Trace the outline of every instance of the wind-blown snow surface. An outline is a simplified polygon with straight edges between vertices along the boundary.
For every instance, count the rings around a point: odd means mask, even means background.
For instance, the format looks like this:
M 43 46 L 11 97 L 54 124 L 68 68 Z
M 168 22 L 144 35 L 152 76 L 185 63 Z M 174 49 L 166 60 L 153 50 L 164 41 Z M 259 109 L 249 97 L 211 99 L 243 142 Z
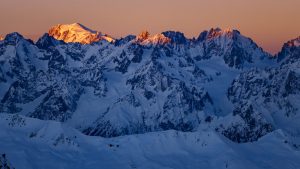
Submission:
M 0 151 L 6 153 L 6 157 L 14 167 L 20 169 L 24 168 L 29 169 L 34 169 L 38 168 L 43 169 L 91 168 L 116 169 L 122 168 L 127 169 L 139 168 L 144 169 L 191 169 L 200 168 L 221 169 L 225 168 L 234 169 L 260 169 L 264 168 L 281 169 L 295 169 L 300 167 L 300 152 L 286 142 L 288 138 L 279 130 L 272 132 L 253 143 L 241 144 L 234 143 L 230 141 L 214 131 L 180 132 L 171 130 L 162 132 L 154 132 L 145 134 L 124 136 L 115 138 L 106 138 L 86 136 L 76 130 L 58 122 L 37 120 L 17 115 L 0 114 Z

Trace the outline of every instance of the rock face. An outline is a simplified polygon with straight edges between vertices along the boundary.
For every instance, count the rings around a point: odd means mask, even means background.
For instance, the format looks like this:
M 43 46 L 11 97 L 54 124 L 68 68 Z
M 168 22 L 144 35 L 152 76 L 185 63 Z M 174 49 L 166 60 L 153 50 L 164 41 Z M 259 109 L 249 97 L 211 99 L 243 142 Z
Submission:
M 282 48 L 281 52 L 278 54 L 277 58 L 278 62 L 279 62 L 285 59 L 291 60 L 292 59 L 293 61 L 293 58 L 297 60 L 299 57 L 299 51 L 300 41 L 300 37 L 297 38 L 292 40 L 291 40 L 285 43 L 283 47 Z
M 223 30 L 219 29 L 221 28 L 211 29 L 212 30 L 202 32 L 197 39 L 203 49 L 203 54 L 204 58 L 208 59 L 215 56 L 222 57 L 226 63 L 231 67 L 240 68 L 248 67 L 253 64 L 255 64 L 255 67 L 264 67 L 267 61 L 269 62 L 268 58 L 272 56 L 263 51 L 262 48 L 258 47 L 251 39 L 241 35 L 239 31 L 230 29 Z M 265 56 L 269 55 L 268 57 Z
M 0 157 L 0 168 L 3 169 L 14 169 L 14 168 L 8 160 L 6 156 L 6 154 L 1 154 Z
M 279 55 L 282 59 L 278 62 L 260 48 L 250 39 L 245 37 L 235 30 L 212 29 L 201 33 L 197 39 L 187 39 L 182 32 L 169 31 L 152 36 L 146 31 L 136 37 L 131 35 L 115 41 L 101 40 L 104 36 L 79 24 L 72 25 L 59 25 L 43 36 L 35 44 L 16 33 L 10 34 L 0 43 L 0 113 L 16 113 L 44 120 L 54 120 L 66 123 L 88 135 L 94 135 L 108 137 L 173 129 L 181 131 L 193 131 L 203 128 L 213 128 L 233 141 L 240 142 L 254 141 L 277 128 L 285 126 L 280 122 L 286 122 L 290 119 L 297 116 L 299 96 L 298 91 L 298 67 L 299 50 L 296 45 L 287 45 Z M 282 116 L 286 117 L 286 121 L 278 118 Z M 289 131 L 294 131 L 292 125 Z
M 150 45 L 163 45 L 171 42 L 171 39 L 167 37 L 163 34 L 158 34 L 151 36 L 150 37 L 150 33 L 146 31 L 142 32 L 136 37 L 136 42 L 140 44 L 145 46 Z
M 253 69 L 242 73 L 232 82 L 232 86 L 228 90 L 228 97 L 235 105 L 234 113 L 240 115 L 248 125 L 249 128 L 254 127 L 261 126 L 257 132 L 261 133 L 265 133 L 273 128 L 279 128 L 284 130 L 288 133 L 296 134 L 300 132 L 298 125 L 300 115 L 299 111 L 300 105 L 298 104 L 300 100 L 300 76 L 299 72 L 300 60 L 300 47 L 296 44 L 299 42 L 299 38 L 285 43 L 281 51 L 278 55 L 279 65 L 271 68 L 267 68 L 263 70 L 257 69 Z
M 62 40 L 67 43 L 70 42 L 77 42 L 83 44 L 89 44 L 100 41 L 101 40 L 105 40 L 109 42 L 113 42 L 114 40 L 113 38 L 107 35 L 100 33 L 102 32 L 97 32 L 90 29 L 78 23 L 73 23 L 75 24 L 60 24 L 55 26 L 50 29 L 48 34 L 58 40 Z

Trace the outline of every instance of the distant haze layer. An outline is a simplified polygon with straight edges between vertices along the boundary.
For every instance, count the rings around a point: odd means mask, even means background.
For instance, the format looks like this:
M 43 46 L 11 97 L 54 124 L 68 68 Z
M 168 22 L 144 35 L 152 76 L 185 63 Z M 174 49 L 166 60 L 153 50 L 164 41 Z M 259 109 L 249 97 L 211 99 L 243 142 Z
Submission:
M 243 35 L 250 37 L 267 51 L 273 53 L 277 53 L 280 49 L 283 43 L 300 35 L 299 0 L 220 0 L 154 0 L 150 1 L 140 0 L 57 0 L 46 1 L 36 0 L 1 0 L 0 5 L 0 35 L 4 35 L 11 32 L 19 32 L 27 37 L 35 39 L 48 31 L 50 27 L 59 23 L 71 23 L 78 22 L 83 24 L 92 29 L 109 34 L 117 38 L 131 34 L 137 34 L 143 30 L 147 30 L 153 34 L 168 30 L 174 30 L 183 32 L 189 38 L 198 36 L 201 31 L 214 27 L 239 29 Z

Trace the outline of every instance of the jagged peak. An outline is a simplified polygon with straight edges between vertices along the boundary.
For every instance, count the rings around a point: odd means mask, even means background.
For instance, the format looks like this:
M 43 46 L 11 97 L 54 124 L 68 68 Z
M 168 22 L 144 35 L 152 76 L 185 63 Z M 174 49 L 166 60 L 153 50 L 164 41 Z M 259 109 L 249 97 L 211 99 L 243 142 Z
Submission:
M 65 43 L 64 41 L 55 39 L 55 38 L 51 36 L 47 33 L 45 33 L 41 38 L 40 37 L 36 43 L 36 45 L 40 48 L 45 49 L 51 46 L 55 46 L 59 44 Z
M 289 54 L 293 53 L 296 49 L 296 51 L 299 51 L 300 43 L 300 36 L 296 38 L 288 41 L 285 43 L 284 44 L 280 52 L 276 55 L 278 63 L 279 62 L 280 62 L 286 58 L 292 58 L 294 57 Z
M 20 33 L 16 32 L 13 32 L 8 34 L 7 34 L 5 38 L 6 39 L 14 38 L 15 39 L 21 39 L 19 38 L 24 39 L 24 38 Z
M 128 36 L 118 39 L 115 41 L 115 45 L 120 46 L 118 45 L 122 45 L 131 41 L 137 38 L 135 35 L 128 35 Z
M 105 34 L 103 34 L 100 32 L 92 30 L 83 25 L 79 23 L 74 23 L 72 24 L 59 24 L 50 28 L 49 32 L 48 32 L 50 36 L 51 36 L 58 40 L 62 40 L 67 43 L 73 42 L 77 42 L 83 44 L 89 44 L 100 41 L 101 40 L 105 40 L 109 42 L 114 42 L 115 40 L 111 37 Z
M 137 42 L 143 45 L 155 44 L 159 44 L 161 45 L 166 44 L 171 42 L 171 39 L 167 37 L 163 34 L 156 34 L 151 36 L 149 32 L 148 31 L 144 31 L 140 33 L 136 38 L 136 42 Z
M 8 44 L 14 45 L 20 41 L 20 40 L 24 40 L 25 39 L 22 35 L 17 32 L 12 32 L 14 33 L 10 33 L 5 36 L 4 41 Z
M 145 30 L 141 32 L 136 38 L 136 40 L 141 42 L 149 38 L 150 34 L 147 30 Z
M 236 30 L 231 28 L 227 28 L 223 29 L 216 27 L 218 28 L 211 28 L 209 32 L 209 35 L 214 36 L 212 37 L 217 36 L 223 35 L 236 33 L 239 34 L 240 34 L 240 32 Z
M 289 47 L 299 47 L 300 45 L 300 36 L 287 42 L 286 45 Z
M 231 37 L 235 35 L 240 35 L 240 32 L 237 30 L 231 28 L 227 28 L 223 29 L 216 27 L 218 28 L 211 28 L 208 32 L 207 30 L 200 33 L 200 34 L 197 39 L 198 41 L 202 41 L 208 39 L 213 39 L 218 38 L 224 36 Z
M 25 38 L 24 36 L 17 32 L 14 32 L 7 34 L 3 40 L 3 43 L 6 45 L 12 45 L 14 46 L 18 44 L 19 43 L 23 43 L 28 45 L 29 44 L 34 45 L 34 42 L 30 39 Z
M 166 31 L 161 33 L 163 34 L 163 35 L 170 39 L 171 39 L 171 43 L 181 44 L 185 44 L 187 42 L 187 38 L 185 37 L 184 33 L 176 31 Z

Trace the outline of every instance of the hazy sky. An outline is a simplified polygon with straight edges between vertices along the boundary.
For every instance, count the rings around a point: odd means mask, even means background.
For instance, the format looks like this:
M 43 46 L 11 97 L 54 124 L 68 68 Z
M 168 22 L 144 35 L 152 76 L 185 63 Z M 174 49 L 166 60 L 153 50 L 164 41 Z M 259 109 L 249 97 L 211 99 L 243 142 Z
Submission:
M 47 32 L 50 27 L 59 23 L 71 23 L 78 22 L 92 29 L 104 32 L 115 37 L 124 36 L 128 34 L 137 34 L 141 31 L 146 29 L 152 33 L 158 33 L 168 30 L 177 30 L 183 32 L 188 37 L 197 37 L 201 31 L 214 27 L 227 28 L 234 28 L 240 30 L 242 34 L 250 37 L 266 50 L 273 53 L 278 51 L 284 42 L 300 35 L 300 0 L 147 0 L 47 0 L 0 0 L 0 35 L 4 35 L 10 32 L 16 31 L 26 36 L 35 37 Z

